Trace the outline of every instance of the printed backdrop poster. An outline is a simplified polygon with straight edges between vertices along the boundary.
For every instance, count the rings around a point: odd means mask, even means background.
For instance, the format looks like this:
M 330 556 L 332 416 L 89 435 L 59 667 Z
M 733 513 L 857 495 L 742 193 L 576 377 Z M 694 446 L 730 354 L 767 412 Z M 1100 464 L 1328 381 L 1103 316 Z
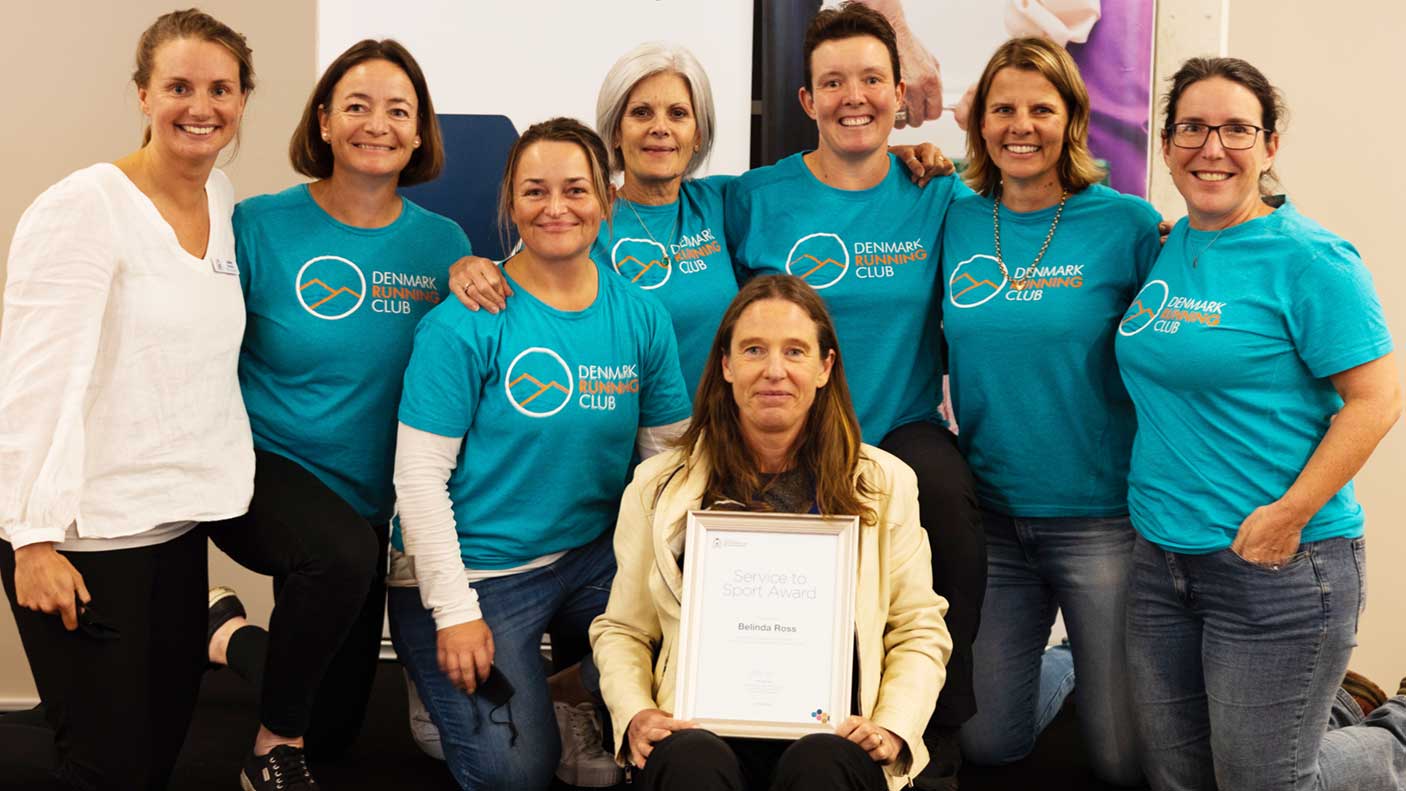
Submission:
M 399 0 L 319 0 L 317 59 L 319 73 L 348 46 L 363 38 L 396 38 L 410 50 L 424 70 L 445 134 L 449 162 L 444 175 L 435 182 L 406 192 L 425 207 L 452 217 L 465 227 L 477 253 L 499 257 L 501 249 L 493 209 L 506 151 L 519 132 L 537 121 L 564 114 L 594 126 L 596 97 L 605 74 L 621 55 L 643 41 L 662 41 L 682 43 L 697 55 L 710 78 L 717 112 L 716 141 L 711 158 L 701 173 L 741 173 L 748 167 L 753 9 L 751 0 L 610 0 L 604 3 L 575 0 Z
M 910 91 L 922 93 L 923 79 L 935 67 L 941 72 L 941 97 L 929 96 L 929 106 L 939 102 L 943 108 L 940 118 L 896 133 L 893 141 L 907 143 L 932 140 L 954 157 L 965 156 L 965 134 L 955 122 L 955 111 L 966 93 L 974 86 L 993 50 L 1008 37 L 1019 35 L 1044 35 L 1066 46 L 1080 68 L 1090 94 L 1093 116 L 1089 141 L 1094 154 L 1109 164 L 1111 185 L 1120 191 L 1146 197 L 1149 159 L 1155 0 L 864 0 L 913 33 L 901 51 L 901 66 Z

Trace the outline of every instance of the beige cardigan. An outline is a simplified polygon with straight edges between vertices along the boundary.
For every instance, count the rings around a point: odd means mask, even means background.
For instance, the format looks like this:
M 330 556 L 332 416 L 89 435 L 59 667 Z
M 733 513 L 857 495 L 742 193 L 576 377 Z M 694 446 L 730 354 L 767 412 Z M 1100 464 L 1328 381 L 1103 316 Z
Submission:
M 886 770 L 891 790 L 903 787 L 929 760 L 921 737 L 943 684 L 952 642 L 943 619 L 948 603 L 932 591 L 930 550 L 925 532 L 919 524 L 916 479 L 913 471 L 889 453 L 865 444 L 859 470 L 877 494 L 870 503 L 879 517 L 876 525 L 860 527 L 856 597 L 859 708 L 863 715 L 902 738 L 908 747 Z M 590 631 L 594 659 L 600 671 L 602 695 L 611 713 L 620 763 L 629 756 L 626 729 L 636 713 L 649 708 L 672 709 L 677 672 L 672 656 L 679 632 L 682 572 L 669 544 L 684 531 L 687 511 L 700 509 L 708 474 L 706 459 L 695 459 L 692 469 L 683 469 L 683 455 L 676 451 L 658 455 L 642 463 L 624 494 L 614 541 L 618 567 L 606 611 L 593 622 Z

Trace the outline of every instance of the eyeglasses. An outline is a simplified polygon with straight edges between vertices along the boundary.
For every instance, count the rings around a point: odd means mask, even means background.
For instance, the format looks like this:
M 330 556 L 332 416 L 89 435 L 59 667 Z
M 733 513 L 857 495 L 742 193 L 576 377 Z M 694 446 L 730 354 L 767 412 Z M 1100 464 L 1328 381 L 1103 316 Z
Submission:
M 1222 147 L 1229 150 L 1243 150 L 1253 148 L 1260 132 L 1271 131 L 1251 124 L 1236 123 L 1213 125 L 1196 122 L 1173 123 L 1171 141 L 1174 146 L 1187 149 L 1197 149 L 1204 146 L 1212 132 L 1216 133 Z

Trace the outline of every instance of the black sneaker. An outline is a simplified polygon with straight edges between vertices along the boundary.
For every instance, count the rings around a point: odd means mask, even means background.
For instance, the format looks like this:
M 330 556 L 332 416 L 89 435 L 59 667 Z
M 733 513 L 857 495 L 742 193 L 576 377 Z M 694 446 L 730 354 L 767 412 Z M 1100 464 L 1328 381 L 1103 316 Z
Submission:
M 240 780 L 243 791 L 311 791 L 320 788 L 307 767 L 303 749 L 288 745 L 278 745 L 265 756 L 249 755 L 241 770 Z

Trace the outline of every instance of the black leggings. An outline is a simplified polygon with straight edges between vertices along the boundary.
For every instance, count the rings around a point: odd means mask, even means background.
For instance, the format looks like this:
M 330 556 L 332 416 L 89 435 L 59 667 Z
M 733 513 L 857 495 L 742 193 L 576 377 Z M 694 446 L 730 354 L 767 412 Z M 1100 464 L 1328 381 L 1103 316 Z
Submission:
M 833 734 L 812 734 L 794 742 L 753 739 L 724 739 L 705 729 L 679 730 L 656 744 L 636 782 L 641 791 L 841 791 L 886 791 L 887 783 L 883 770 L 858 745 Z
M 977 705 L 973 688 L 972 646 L 978 630 L 986 585 L 987 560 L 985 535 L 971 473 L 956 444 L 955 437 L 946 428 L 931 422 L 914 422 L 893 429 L 879 445 L 912 467 L 917 476 L 921 523 L 927 532 L 931 548 L 934 591 L 949 601 L 945 621 L 954 645 L 947 667 L 947 678 L 926 732 L 930 736 L 956 728 L 976 713 Z
M 378 658 L 385 602 L 384 574 L 388 527 L 371 524 L 304 467 L 277 454 L 256 450 L 255 490 L 248 515 L 208 526 L 211 541 L 245 568 L 274 577 L 275 603 L 267 631 L 252 626 L 238 630 L 231 639 L 227 653 L 229 666 L 260 689 L 260 723 L 282 737 L 304 737 L 310 754 L 329 756 L 340 754 L 355 740 L 363 721 Z
M 153 546 L 111 551 L 63 553 L 83 578 L 92 599 L 89 613 L 116 633 L 85 627 L 67 632 L 58 616 L 41 614 L 15 605 L 14 555 L 10 544 L 0 540 L 0 574 L 55 744 L 55 753 L 33 752 L 14 754 L 21 745 L 0 744 L 0 764 L 9 780 L 0 779 L 1 786 L 20 777 L 33 777 L 33 787 L 45 787 L 39 778 L 52 772 L 53 787 L 85 789 L 165 789 L 192 717 L 206 660 L 205 633 L 206 548 L 204 531 L 197 527 L 177 539 Z

